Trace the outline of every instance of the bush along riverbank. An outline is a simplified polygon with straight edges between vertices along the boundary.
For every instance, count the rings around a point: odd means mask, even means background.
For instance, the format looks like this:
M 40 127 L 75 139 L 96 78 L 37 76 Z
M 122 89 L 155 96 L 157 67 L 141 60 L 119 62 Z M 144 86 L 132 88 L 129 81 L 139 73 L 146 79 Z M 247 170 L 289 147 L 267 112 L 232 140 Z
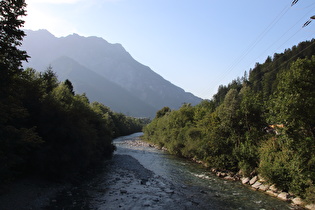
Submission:
M 257 190 L 265 193 L 273 197 L 275 197 L 281 200 L 289 202 L 293 205 L 295 206 L 299 206 L 303 207 L 307 209 L 314 210 L 315 208 L 315 204 L 309 203 L 308 203 L 300 197 L 290 192 L 287 192 L 277 188 L 275 184 L 271 184 L 267 182 L 264 178 L 259 175 L 248 177 L 240 175 L 240 173 L 235 174 L 227 172 L 221 172 L 214 169 L 211 171 L 214 172 L 217 176 L 227 180 L 241 181 L 243 185 L 247 185 L 254 190 Z
M 292 206 L 299 207 L 303 207 L 310 210 L 315 210 L 315 203 L 307 203 L 305 200 L 291 192 L 284 191 L 277 188 L 275 184 L 272 184 L 268 182 L 261 176 L 254 172 L 247 176 L 240 170 L 240 171 L 236 173 L 231 171 L 225 170 L 220 170 L 216 168 L 209 168 L 208 164 L 202 161 L 193 158 L 192 161 L 198 164 L 202 164 L 204 167 L 208 168 L 211 173 L 218 177 L 228 181 L 238 181 L 256 191 L 259 191 L 268 195 L 279 199 L 288 202 L 290 202 Z M 150 143 L 150 141 L 144 139 L 141 141 L 136 141 L 132 143 L 136 146 L 142 146 L 153 147 L 160 150 L 168 151 L 167 147 L 162 147 L 162 148 L 155 144 Z M 199 178 L 206 179 L 210 179 L 211 177 L 204 175 L 200 175 Z
M 156 117 L 144 129 L 144 139 L 149 141 L 161 148 L 165 147 L 172 154 L 201 161 L 211 168 L 215 168 L 221 171 L 227 170 L 236 173 L 242 170 L 242 175 L 250 178 L 253 171 L 260 175 L 267 183 L 271 183 L 283 191 L 300 197 L 306 205 L 315 203 L 315 70 L 315 40 L 304 42 L 280 54 L 275 54 L 274 58 L 268 57 L 264 64 L 258 64 L 241 78 L 236 79 L 226 86 L 221 86 L 211 100 L 206 100 L 195 106 L 184 104 L 177 110 L 172 110 L 168 107 L 164 107 L 156 113 Z
M 309 203 L 308 203 L 299 196 L 296 195 L 291 192 L 287 192 L 277 188 L 275 184 L 272 184 L 268 182 L 264 178 L 259 175 L 245 176 L 242 175 L 242 172 L 235 173 L 226 171 L 219 171 L 216 169 L 211 169 L 211 172 L 217 176 L 223 179 L 233 181 L 240 181 L 242 184 L 247 186 L 254 190 L 262 192 L 268 195 L 279 199 L 285 201 L 289 202 L 294 206 L 298 206 L 303 207 L 307 209 L 314 210 L 315 208 L 315 204 Z
M 22 177 L 26 174 L 38 174 L 53 179 L 63 179 L 86 170 L 87 168 L 100 162 L 105 158 L 110 158 L 115 148 L 112 143 L 112 139 L 121 135 L 127 135 L 136 132 L 140 132 L 146 120 L 126 116 L 120 113 L 113 112 L 109 107 L 97 102 L 90 103 L 85 94 L 76 94 L 70 81 L 59 82 L 54 72 L 50 69 L 42 73 L 37 72 L 33 69 L 25 69 L 21 74 L 20 80 L 18 84 L 23 84 L 23 86 L 17 86 L 15 90 L 21 92 L 10 105 L 6 113 L 9 118 L 15 118 L 20 120 L 8 120 L 5 125 L 0 125 L 0 132 L 4 138 L 0 138 L 1 147 L 0 150 L 0 185 L 14 177 Z M 16 113 L 16 109 L 23 110 L 23 114 L 18 116 L 20 112 Z M 8 102 L 0 100 L 0 105 Z M 13 100 L 14 96 L 7 96 Z
M 74 174 L 84 171 L 89 167 L 112 155 L 114 148 L 111 140 L 115 137 L 141 131 L 144 121 L 111 111 L 109 107 L 97 102 L 91 103 L 85 94 L 76 94 L 71 81 L 67 80 L 62 82 L 58 81 L 57 76 L 49 66 L 45 72 L 39 72 L 31 68 L 24 69 L 22 63 L 28 60 L 27 52 L 20 49 L 25 33 L 22 29 L 24 24 L 23 18 L 26 14 L 26 5 L 25 1 L 1 1 L 0 8 L 1 13 L 0 24 L 1 43 L 0 76 L 0 187 L 16 178 L 24 178 L 28 173 L 55 179 L 70 177 Z

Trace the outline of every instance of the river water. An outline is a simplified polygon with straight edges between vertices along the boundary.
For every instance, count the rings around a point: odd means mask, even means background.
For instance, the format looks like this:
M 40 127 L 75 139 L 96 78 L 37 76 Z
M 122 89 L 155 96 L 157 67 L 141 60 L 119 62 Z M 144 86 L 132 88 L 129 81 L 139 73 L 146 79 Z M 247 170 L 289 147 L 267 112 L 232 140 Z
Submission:
M 290 205 L 287 203 L 271 197 L 260 192 L 254 191 L 243 185 L 239 182 L 223 180 L 213 175 L 205 168 L 201 165 L 185 159 L 179 158 L 164 151 L 158 150 L 153 147 L 141 146 L 128 143 L 128 141 L 135 141 L 143 133 L 137 133 L 132 135 L 116 139 L 114 142 L 117 147 L 116 155 L 129 155 L 136 159 L 145 168 L 151 171 L 156 175 L 162 177 L 176 186 L 184 186 L 188 189 L 193 189 L 194 192 L 188 192 L 191 193 L 200 192 L 205 195 L 207 195 L 203 202 L 213 203 L 224 204 L 219 208 L 246 209 L 289 209 Z
M 104 165 L 104 169 L 85 183 L 67 190 L 60 194 L 46 209 L 269 209 L 294 209 L 290 204 L 249 188 L 236 181 L 227 181 L 219 178 L 212 174 L 204 167 L 191 161 L 171 155 L 164 151 L 156 149 L 146 144 L 139 143 L 139 138 L 143 133 L 136 133 L 131 135 L 118 138 L 113 141 L 117 148 L 114 154 L 113 158 Z

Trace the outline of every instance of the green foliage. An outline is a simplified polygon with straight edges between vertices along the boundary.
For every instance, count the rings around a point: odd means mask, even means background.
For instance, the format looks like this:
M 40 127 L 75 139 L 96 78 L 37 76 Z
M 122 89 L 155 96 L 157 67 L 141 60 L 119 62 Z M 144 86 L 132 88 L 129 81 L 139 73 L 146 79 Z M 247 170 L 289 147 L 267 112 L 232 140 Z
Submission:
M 70 82 L 67 78 L 64 83 L 67 87 L 72 95 L 76 95 L 75 94 L 72 83 L 71 84 L 71 80 Z
M 63 176 L 65 172 L 74 172 L 78 170 L 83 170 L 94 162 L 99 160 L 104 156 L 109 156 L 113 148 L 111 144 L 112 135 L 106 127 L 107 123 L 103 118 L 99 117 L 97 113 L 93 111 L 85 95 L 74 95 L 65 83 L 61 83 L 43 100 L 38 129 L 45 142 L 34 158 L 36 160 L 35 164 L 40 166 L 40 170 L 51 176 Z
M 11 167 L 15 169 L 15 173 L 19 173 L 22 169 L 26 161 L 28 156 L 31 152 L 32 148 L 35 148 L 37 144 L 41 142 L 41 138 L 37 134 L 36 127 L 31 125 L 25 126 L 29 113 L 27 109 L 23 105 L 22 99 L 24 90 L 20 84 L 22 83 L 21 79 L 22 71 L 21 67 L 22 61 L 26 61 L 28 56 L 25 51 L 20 50 L 19 47 L 25 34 L 20 28 L 25 22 L 19 18 L 25 15 L 25 9 L 26 3 L 22 0 L 4 0 L 0 2 L 0 183 L 10 176 Z
M 33 69 L 22 70 L 21 63 L 27 59 L 26 53 L 18 49 L 25 32 L 18 29 L 24 22 L 17 18 L 25 14 L 24 9 L 25 5 L 24 1 L 0 1 L 1 24 L 0 33 L 1 42 L 0 57 L 1 73 L 0 106 L 0 178 L 1 182 L 22 173 L 28 172 L 45 174 L 53 178 L 62 177 L 85 169 L 105 157 L 109 157 L 113 151 L 112 139 L 118 135 L 123 135 L 140 131 L 143 125 L 143 121 L 112 112 L 110 109 L 100 104 L 90 104 L 88 98 L 84 95 L 74 94 L 72 83 L 68 80 L 60 84 L 50 66 L 44 73 L 37 72 Z
M 6 88 L 8 84 L 12 82 L 13 77 L 20 73 L 21 69 L 22 61 L 26 61 L 28 57 L 25 51 L 18 49 L 25 34 L 23 30 L 19 28 L 23 26 L 24 22 L 21 17 L 25 16 L 26 11 L 25 10 L 26 5 L 24 0 L 2 0 L 0 3 L 0 66 L 0 83 L 1 88 Z
M 253 171 L 258 172 L 268 181 L 287 191 L 293 192 L 310 202 L 315 202 L 314 190 L 315 176 L 315 139 L 314 135 L 315 129 L 315 70 L 315 47 L 315 40 L 304 42 L 281 54 L 275 54 L 273 58 L 268 57 L 264 64 L 257 63 L 254 69 L 250 70 L 249 77 L 245 76 L 241 79 L 233 80 L 228 86 L 220 86 L 217 93 L 211 101 L 205 101 L 193 107 L 186 104 L 179 109 L 170 111 L 165 109 L 159 111 L 156 118 L 144 128 L 144 138 L 162 147 L 166 147 L 170 153 L 202 161 L 211 167 L 236 171 L 240 170 L 245 175 L 250 175 Z M 274 130 L 270 129 L 269 125 L 274 125 Z
M 8 179 L 13 178 L 17 175 L 27 172 L 35 173 L 40 172 L 54 178 L 83 170 L 100 160 L 105 156 L 110 156 L 113 151 L 112 138 L 119 134 L 130 132 L 141 131 L 142 120 L 127 117 L 101 108 L 97 110 L 95 105 L 91 105 L 85 95 L 74 94 L 72 83 L 68 80 L 60 84 L 50 66 L 43 74 L 31 69 L 23 70 L 21 65 L 28 57 L 25 51 L 18 49 L 25 34 L 20 28 L 24 23 L 21 17 L 25 15 L 25 0 L 2 0 L 0 5 L 0 110 L 0 182 L 4 182 Z
M 271 101 L 270 110 L 271 115 L 270 117 L 270 121 L 283 123 L 290 129 L 297 130 L 301 130 L 298 132 L 294 132 L 303 135 L 311 135 L 315 126 L 315 119 L 311 117 L 315 115 L 315 106 L 314 108 L 315 100 L 315 85 L 314 81 L 315 73 L 315 55 L 310 59 L 299 59 L 294 63 L 292 65 L 289 71 L 284 72 L 279 75 L 280 80 L 277 90 L 272 97 L 274 99 Z M 302 131 L 301 128 L 305 128 Z
M 72 83 L 68 80 L 60 83 L 50 66 L 43 74 L 31 69 L 22 70 L 21 63 L 27 60 L 27 53 L 19 49 L 24 33 L 20 28 L 25 22 L 19 18 L 25 15 L 25 0 L 2 0 L 0 4 L 0 154 L 0 177 L 1 183 L 13 175 L 28 172 L 40 172 L 54 178 L 81 171 L 112 154 L 113 150 L 112 139 L 117 136 L 138 132 L 143 128 L 144 138 L 162 147 L 166 147 L 170 153 L 203 161 L 211 167 L 236 171 L 241 170 L 246 175 L 255 170 L 262 174 L 266 180 L 285 190 L 294 192 L 310 202 L 315 202 L 315 134 L 315 70 L 315 40 L 304 42 L 280 54 L 275 54 L 273 58 L 268 57 L 264 64 L 257 63 L 254 69 L 250 70 L 249 76 L 234 80 L 226 86 L 220 86 L 212 100 L 202 102 L 195 107 L 185 103 L 179 110 L 170 110 L 167 106 L 158 111 L 151 123 L 142 128 L 148 119 L 137 119 L 113 112 L 106 106 L 97 102 L 91 104 L 85 94 L 75 94 Z M 266 133 L 261 130 L 269 124 L 280 124 L 282 128 L 275 128 L 274 133 Z
M 240 102 L 238 97 L 238 93 L 236 89 L 230 89 L 228 93 L 227 93 L 223 102 L 218 108 L 218 117 L 220 118 L 220 122 L 223 129 L 229 130 L 230 128 L 234 128 L 238 126 L 239 118 L 238 113 Z
M 280 80 L 278 84 L 277 89 L 271 97 L 269 105 L 270 114 L 268 120 L 273 123 L 283 123 L 285 127 L 281 130 L 281 137 L 270 139 L 261 146 L 260 153 L 261 158 L 260 167 L 260 171 L 267 179 L 281 187 L 301 195 L 301 196 L 311 198 L 309 193 L 313 188 L 315 171 L 314 167 L 315 153 L 314 122 L 315 111 L 314 107 L 315 103 L 315 85 L 314 80 L 315 58 L 314 56 L 310 59 L 299 59 L 291 65 L 290 69 L 279 74 Z
M 163 107 L 161 110 L 157 111 L 156 116 L 156 118 L 158 118 L 162 117 L 168 113 L 172 111 L 171 110 L 169 107 Z
M 80 95 L 74 93 L 72 85 L 70 81 L 60 83 L 50 67 L 45 72 L 41 73 L 37 72 L 33 69 L 27 69 L 23 72 L 16 82 L 16 89 L 19 95 L 11 95 L 7 104 L 2 103 L 3 107 L 7 112 L 1 112 L 1 115 L 7 117 L 1 119 L 0 140 L 0 159 L 1 165 L 0 169 L 2 180 L 11 176 L 15 173 L 23 173 L 27 172 L 40 173 L 53 178 L 63 177 L 79 171 L 83 170 L 106 157 L 110 157 L 114 149 L 112 143 L 112 139 L 119 135 L 125 135 L 136 132 L 140 132 L 145 122 L 145 119 L 137 119 L 113 112 L 107 107 L 97 102 L 90 104 L 88 99 L 85 94 Z
M 299 194 L 304 197 L 305 190 L 312 185 L 309 185 L 314 181 L 310 179 L 311 172 L 306 168 L 303 162 L 304 157 L 290 148 L 290 141 L 287 137 L 283 136 L 278 138 L 271 138 L 263 144 L 260 150 L 260 154 L 261 160 L 259 170 L 264 177 L 269 181 L 276 184 L 279 188 Z

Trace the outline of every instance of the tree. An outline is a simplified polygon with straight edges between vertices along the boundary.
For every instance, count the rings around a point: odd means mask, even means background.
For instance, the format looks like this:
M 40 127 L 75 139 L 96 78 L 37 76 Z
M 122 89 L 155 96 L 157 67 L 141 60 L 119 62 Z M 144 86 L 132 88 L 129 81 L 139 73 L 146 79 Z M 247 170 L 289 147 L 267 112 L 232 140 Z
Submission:
M 51 66 L 49 66 L 44 73 L 41 74 L 41 76 L 45 84 L 44 83 L 45 89 L 46 94 L 47 94 L 52 91 L 52 90 L 58 86 L 58 81 L 55 71 L 54 73 Z
M 284 123 L 286 127 L 294 131 L 302 129 L 314 138 L 314 132 L 313 128 L 315 127 L 315 84 L 314 80 L 315 76 L 315 55 L 310 59 L 299 59 L 295 62 L 291 66 L 290 70 L 284 72 L 279 76 L 280 80 L 277 91 L 273 95 L 272 100 L 270 106 L 270 115 L 271 113 L 270 122 L 273 123 Z
M 73 89 L 74 89 L 72 84 L 70 80 L 66 79 L 64 83 L 68 88 L 72 95 L 75 95 L 75 93 Z
M 158 118 L 162 117 L 168 113 L 172 111 L 171 110 L 169 107 L 163 107 L 161 110 L 157 111 L 156 116 L 156 118 Z
M 304 197 L 307 192 L 315 189 L 315 172 L 314 168 L 315 158 L 315 140 L 314 136 L 315 116 L 315 85 L 314 81 L 315 75 L 315 55 L 310 59 L 299 59 L 292 64 L 290 69 L 282 72 L 279 76 L 279 83 L 276 92 L 272 95 L 269 107 L 270 113 L 269 122 L 273 124 L 284 124 L 283 130 L 279 136 L 271 138 L 267 141 L 263 143 L 260 149 L 260 171 L 267 180 L 272 182 L 284 189 L 294 192 Z M 309 199 L 315 200 L 315 195 L 308 195 Z
M 26 15 L 25 10 L 26 5 L 24 0 L 2 0 L 0 3 L 0 178 L 1 182 L 11 175 L 9 170 L 16 169 L 21 170 L 24 165 L 26 155 L 29 150 L 32 143 L 29 142 L 39 142 L 40 139 L 36 133 L 35 128 L 31 126 L 26 128 L 23 124 L 28 115 L 28 112 L 23 105 L 21 98 L 24 89 L 21 87 L 22 61 L 27 61 L 28 56 L 25 51 L 18 49 L 25 34 L 20 28 L 24 25 L 24 21 L 19 18 Z
M 223 102 L 218 109 L 218 115 L 221 121 L 221 124 L 225 129 L 230 130 L 232 129 L 235 130 L 238 128 L 238 124 L 239 120 L 238 115 L 240 103 L 239 98 L 239 94 L 237 90 L 235 89 L 230 89 L 226 95 Z
M 21 67 L 22 65 L 22 61 L 27 61 L 28 56 L 25 51 L 18 49 L 25 35 L 24 31 L 20 29 L 23 25 L 24 21 L 19 18 L 26 15 L 25 9 L 26 5 L 25 0 L 2 0 L 0 3 L 0 66 L 0 80 L 1 88 L 3 88 L 10 84 L 12 79 L 14 75 L 18 74 L 22 71 Z

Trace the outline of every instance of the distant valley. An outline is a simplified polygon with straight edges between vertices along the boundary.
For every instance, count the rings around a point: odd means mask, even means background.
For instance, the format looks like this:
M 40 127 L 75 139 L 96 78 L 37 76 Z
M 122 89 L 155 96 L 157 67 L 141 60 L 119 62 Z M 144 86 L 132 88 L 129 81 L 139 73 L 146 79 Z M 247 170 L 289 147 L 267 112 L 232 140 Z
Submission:
M 99 37 L 83 37 L 75 34 L 64 37 L 58 38 L 45 30 L 34 31 L 26 30 L 27 35 L 24 39 L 22 48 L 27 51 L 31 57 L 28 63 L 24 64 L 25 68 L 30 67 L 40 71 L 45 71 L 50 64 L 57 74 L 60 81 L 68 79 L 73 83 L 76 93 L 86 93 L 88 97 L 91 101 L 98 101 L 111 108 L 112 110 L 136 117 L 154 117 L 157 110 L 167 106 L 173 109 L 177 109 L 184 103 L 198 104 L 202 99 L 195 96 L 174 85 L 153 71 L 148 67 L 138 62 L 119 44 L 111 44 Z

